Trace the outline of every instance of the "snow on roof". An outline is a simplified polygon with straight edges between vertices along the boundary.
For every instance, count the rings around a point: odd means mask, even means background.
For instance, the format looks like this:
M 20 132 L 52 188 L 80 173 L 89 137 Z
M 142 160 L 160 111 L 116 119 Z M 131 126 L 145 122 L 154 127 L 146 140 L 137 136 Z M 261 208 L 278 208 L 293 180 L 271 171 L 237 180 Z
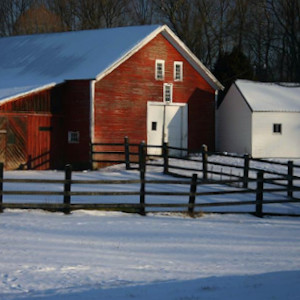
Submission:
M 72 79 L 95 79 L 98 75 L 106 70 L 130 51 L 146 37 L 161 27 L 157 25 L 151 25 L 147 26 L 136 26 L 119 28 L 45 34 L 41 34 L 0 38 L 0 101 L 17 95 Z
M 100 79 L 125 60 L 133 53 L 158 34 L 164 32 L 168 38 L 172 37 L 179 45 L 180 51 L 189 56 L 196 66 L 196 68 L 208 81 L 215 89 L 222 88 L 222 86 L 212 74 L 188 51 L 187 47 L 179 43 L 179 40 L 166 25 L 147 25 L 143 26 L 137 26 L 69 32 L 20 36 L 0 38 L 0 101 L 4 101 L 34 91 L 45 88 L 64 82 L 65 80 L 88 79 Z
M 280 112 L 300 112 L 300 84 L 267 83 L 257 82 L 245 80 L 237 80 L 235 84 L 252 110 L 253 111 L 263 111 Z

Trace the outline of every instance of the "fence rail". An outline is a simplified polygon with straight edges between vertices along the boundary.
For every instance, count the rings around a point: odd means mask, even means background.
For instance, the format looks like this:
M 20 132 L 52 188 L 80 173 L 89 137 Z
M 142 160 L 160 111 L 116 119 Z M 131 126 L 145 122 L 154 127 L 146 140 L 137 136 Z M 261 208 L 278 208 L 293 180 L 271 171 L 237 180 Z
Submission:
M 194 156 L 177 157 L 176 155 L 170 155 L 171 151 L 180 151 L 180 153 L 188 153 L 186 148 L 170 147 L 166 142 L 162 145 L 147 145 L 143 143 L 130 143 L 126 136 L 123 143 L 99 143 L 91 145 L 91 153 L 92 163 L 98 162 L 109 163 L 124 163 L 127 170 L 138 169 L 140 173 L 139 179 L 129 180 L 72 180 L 72 168 L 69 164 L 65 168 L 64 179 L 26 179 L 4 178 L 3 171 L 3 164 L 0 162 L 0 213 L 6 208 L 38 208 L 68 213 L 72 210 L 79 209 L 91 209 L 120 210 L 137 212 L 143 215 L 151 208 L 155 208 L 159 210 L 179 208 L 191 215 L 195 214 L 196 209 L 208 207 L 255 205 L 253 213 L 259 217 L 263 216 L 263 206 L 267 204 L 284 203 L 298 203 L 300 199 L 295 197 L 295 193 L 299 191 L 300 177 L 294 175 L 300 166 L 290 161 L 283 163 L 265 160 L 254 159 L 247 155 L 240 156 L 230 154 L 209 152 L 205 145 L 199 152 L 198 157 Z M 72 199 L 80 196 L 84 197 L 95 196 L 115 197 L 130 196 L 136 196 L 140 199 L 134 203 L 75 203 Z M 10 203 L 2 200 L 7 195 L 55 196 L 61 198 L 60 203 Z M 18 190 L 4 189 L 3 184 L 41 184 L 47 186 L 54 184 L 60 186 L 60 191 L 34 190 L 19 190 L 19 185 Z M 100 187 L 116 185 L 123 186 L 136 185 L 135 190 L 115 191 L 92 191 L 85 190 L 73 191 L 75 185 L 96 185 Z M 252 194 L 252 200 L 236 201 L 221 201 L 213 203 L 202 201 L 204 196 L 230 195 Z M 151 166 L 161 167 L 164 174 L 168 174 L 181 178 L 177 180 L 146 180 L 146 169 Z M 159 187 L 172 184 L 186 186 L 187 191 L 155 191 L 145 188 L 151 186 Z M 159 199 L 166 196 L 180 196 L 183 200 L 179 203 L 152 203 L 149 198 Z M 196 191 L 202 185 L 208 186 L 213 185 L 227 185 L 226 190 L 208 191 Z M 270 200 L 264 200 L 265 193 L 279 193 L 282 199 Z M 283 167 L 287 172 L 276 171 L 263 167 L 264 163 L 271 167 L 278 166 Z M 160 149 L 161 155 L 147 155 L 149 148 Z M 228 157 L 231 162 L 222 162 L 215 160 L 217 156 Z M 190 166 L 180 166 L 177 162 L 190 162 Z M 109 147 L 106 152 L 102 147 Z
M 243 167 L 229 164 L 216 163 L 216 166 L 222 166 L 243 169 L 243 176 L 230 175 L 238 179 L 208 180 L 208 174 L 226 174 L 223 172 L 209 170 L 208 165 L 214 163 L 210 161 L 207 149 L 203 147 L 200 160 L 193 159 L 192 161 L 199 164 L 200 168 L 188 168 L 170 165 L 169 147 L 166 144 L 162 146 L 162 152 L 163 164 L 153 164 L 161 166 L 165 174 L 172 174 L 169 169 L 173 168 L 180 171 L 195 171 L 202 174 L 202 178 L 198 178 L 198 173 L 193 173 L 188 180 L 146 180 L 145 174 L 147 166 L 153 165 L 147 158 L 147 145 L 143 143 L 133 145 L 138 148 L 138 153 L 135 153 L 138 157 L 137 167 L 140 171 L 140 178 L 133 180 L 72 180 L 72 169 L 70 165 L 65 166 L 65 177 L 63 180 L 51 179 L 7 179 L 3 177 L 3 164 L 0 164 L 0 210 L 7 208 L 22 208 L 27 209 L 39 208 L 54 211 L 61 211 L 68 213 L 76 209 L 91 209 L 120 210 L 133 212 L 137 212 L 144 215 L 149 208 L 165 209 L 180 208 L 185 211 L 191 216 L 195 214 L 197 208 L 228 206 L 255 205 L 255 209 L 254 214 L 259 217 L 263 216 L 263 206 L 267 204 L 278 203 L 299 203 L 300 199 L 293 197 L 293 192 L 300 191 L 299 187 L 293 183 L 300 178 L 293 175 L 293 169 L 295 165 L 289 162 L 287 166 L 288 170 L 287 174 L 264 171 L 257 168 L 251 168 L 249 165 L 250 160 L 249 156 L 237 157 L 244 160 Z M 72 196 L 138 196 L 140 200 L 136 203 L 72 203 Z M 49 195 L 62 197 L 61 203 L 11 203 L 3 202 L 3 195 Z M 63 186 L 63 191 L 3 190 L 3 183 L 18 183 L 57 184 Z M 76 185 L 88 185 L 92 184 L 100 186 L 115 185 L 127 185 L 134 184 L 139 187 L 134 191 L 73 191 L 72 187 Z M 256 200 L 232 201 L 222 201 L 213 203 L 201 202 L 201 197 L 206 196 L 225 195 L 228 194 L 253 194 Z M 167 191 L 157 191 L 145 190 L 148 185 L 168 185 L 166 184 L 185 185 L 189 187 L 189 191 L 183 192 Z M 165 196 L 180 196 L 187 200 L 178 203 L 152 203 L 148 200 L 148 196 L 162 197 Z M 212 185 L 210 184 L 225 185 L 230 185 L 243 184 L 238 188 L 235 186 L 231 189 L 215 191 L 200 192 L 196 189 L 201 185 Z M 282 199 L 270 200 L 264 200 L 264 194 L 273 192 L 282 192 L 286 193 L 286 197 L 282 196 Z M 128 152 L 124 154 L 126 169 L 132 168 L 130 158 L 130 143 L 125 144 L 125 148 Z M 254 178 L 249 176 L 249 171 L 255 171 L 256 177 Z M 264 175 L 269 174 L 273 175 L 276 173 L 276 177 L 265 178 Z M 286 181 L 286 184 L 278 183 L 278 181 Z M 249 188 L 249 183 L 255 186 Z M 117 146 L 124 146 L 124 144 L 117 144 Z
M 208 151 L 207 147 L 203 146 L 198 152 L 200 159 L 196 159 L 187 155 L 185 157 L 181 157 L 170 155 L 170 150 L 177 150 L 181 152 L 187 153 L 189 149 L 169 146 L 166 142 L 162 145 L 149 145 L 143 144 L 146 150 L 154 147 L 162 150 L 160 155 L 146 155 L 146 165 L 161 166 L 166 174 L 174 174 L 174 170 L 197 172 L 202 172 L 202 180 L 207 180 L 208 176 L 212 174 L 238 178 L 242 178 L 244 187 L 247 188 L 248 182 L 255 178 L 249 174 L 252 173 L 256 173 L 262 170 L 268 175 L 277 175 L 282 177 L 281 180 L 286 180 L 288 185 L 292 185 L 291 182 L 295 180 L 300 180 L 300 177 L 294 175 L 294 169 L 300 169 L 300 165 L 295 164 L 292 160 L 284 163 L 275 161 L 271 161 L 264 159 L 254 159 L 247 154 L 243 155 L 236 155 L 232 154 Z M 117 143 L 113 144 L 105 143 L 97 143 L 91 145 L 92 153 L 92 162 L 122 163 L 126 163 L 126 169 L 138 169 L 136 165 L 140 159 L 131 160 L 132 156 L 137 157 L 140 155 L 139 148 L 141 144 L 135 143 L 129 143 L 129 138 L 125 137 L 123 143 Z M 118 151 L 118 159 L 113 160 L 104 158 L 99 161 L 94 157 L 99 154 L 103 155 L 105 157 L 111 155 L 112 151 L 95 151 L 94 148 L 98 146 L 110 146 L 110 149 L 121 146 L 124 150 L 122 151 Z M 268 169 L 259 167 L 251 166 L 255 162 L 262 164 L 266 164 L 272 167 L 277 166 L 282 166 L 287 168 L 287 172 L 283 173 Z M 192 163 L 199 163 L 198 168 L 174 165 L 169 162 L 173 159 L 179 159 L 183 161 L 188 161 Z M 219 156 L 234 159 L 233 163 L 227 162 L 220 162 L 211 160 L 210 157 L 217 157 Z M 242 175 L 231 173 L 224 171 L 224 168 L 237 169 L 241 171 Z M 153 158 L 162 158 L 163 160 L 162 164 L 154 163 L 150 160 Z M 220 167 L 219 170 L 214 170 L 213 167 Z M 131 149 L 135 149 L 135 151 L 131 151 Z

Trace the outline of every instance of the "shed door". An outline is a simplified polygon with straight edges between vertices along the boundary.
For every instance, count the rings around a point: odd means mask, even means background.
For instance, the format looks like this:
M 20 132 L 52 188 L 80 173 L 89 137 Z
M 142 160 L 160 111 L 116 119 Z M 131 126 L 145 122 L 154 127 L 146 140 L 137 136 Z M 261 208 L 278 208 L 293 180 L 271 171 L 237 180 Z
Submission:
M 147 141 L 148 145 L 162 145 L 163 142 L 168 142 L 170 146 L 182 148 L 186 148 L 187 146 L 188 127 L 187 120 L 187 104 L 177 104 L 167 105 L 152 103 L 148 103 L 147 122 Z M 148 148 L 148 154 L 150 155 L 161 154 L 161 148 Z M 182 155 L 182 152 L 173 150 L 174 151 L 170 151 L 172 155 Z

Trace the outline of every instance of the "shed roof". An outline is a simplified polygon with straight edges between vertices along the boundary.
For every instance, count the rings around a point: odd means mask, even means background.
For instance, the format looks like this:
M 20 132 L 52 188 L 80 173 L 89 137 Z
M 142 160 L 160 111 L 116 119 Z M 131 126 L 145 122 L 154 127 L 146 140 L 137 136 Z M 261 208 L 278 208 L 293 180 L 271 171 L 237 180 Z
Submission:
M 248 104 L 252 111 L 261 112 L 300 112 L 300 84 L 284 83 L 267 83 L 257 82 L 246 80 L 237 80 L 235 84 L 240 92 L 243 96 L 245 100 Z
M 88 30 L 82 31 L 31 35 L 0 38 L 0 101 L 4 101 L 31 92 L 49 87 L 63 82 L 66 80 L 94 79 L 99 80 L 132 55 L 161 32 L 193 65 L 196 69 L 208 82 L 215 89 L 219 89 L 223 87 L 210 72 L 190 51 L 170 29 L 165 25 L 147 25 L 145 26 L 135 26 L 106 29 Z

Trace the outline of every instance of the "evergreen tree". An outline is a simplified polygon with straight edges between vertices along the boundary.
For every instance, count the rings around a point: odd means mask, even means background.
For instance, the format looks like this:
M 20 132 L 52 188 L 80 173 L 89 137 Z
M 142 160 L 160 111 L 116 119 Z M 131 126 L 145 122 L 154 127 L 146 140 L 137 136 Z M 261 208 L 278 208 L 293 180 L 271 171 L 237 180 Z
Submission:
M 220 93 L 219 98 L 219 104 L 223 100 L 224 96 L 230 87 L 233 82 L 237 79 L 247 79 L 254 80 L 254 75 L 253 68 L 250 61 L 246 55 L 242 51 L 239 47 L 234 47 L 231 52 L 221 53 L 215 64 L 213 73 L 224 86 L 225 87 L 224 91 Z

